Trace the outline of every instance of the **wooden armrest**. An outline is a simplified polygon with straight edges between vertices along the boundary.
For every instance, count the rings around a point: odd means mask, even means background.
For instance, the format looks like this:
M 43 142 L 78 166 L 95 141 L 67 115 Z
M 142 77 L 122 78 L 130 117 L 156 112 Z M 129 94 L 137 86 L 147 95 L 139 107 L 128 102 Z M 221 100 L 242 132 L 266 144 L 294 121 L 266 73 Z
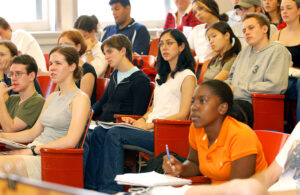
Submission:
M 266 94 L 256 93 L 252 93 L 251 96 L 253 98 L 258 98 L 273 99 L 284 99 L 285 97 L 284 95 L 278 94 Z
M 188 125 L 192 122 L 189 120 L 175 120 L 159 119 L 154 119 L 152 122 L 155 124 L 163 124 L 178 125 Z
M 143 116 L 133 115 L 128 115 L 114 114 L 114 118 L 116 118 L 116 122 L 119 123 L 119 122 L 123 122 L 121 118 L 124 117 L 130 117 L 137 120 L 138 119 L 142 117 Z
M 44 154 L 48 153 L 57 154 L 80 154 L 84 152 L 84 150 L 82 149 L 62 149 L 46 148 L 41 148 L 40 153 L 41 151 L 41 155 Z

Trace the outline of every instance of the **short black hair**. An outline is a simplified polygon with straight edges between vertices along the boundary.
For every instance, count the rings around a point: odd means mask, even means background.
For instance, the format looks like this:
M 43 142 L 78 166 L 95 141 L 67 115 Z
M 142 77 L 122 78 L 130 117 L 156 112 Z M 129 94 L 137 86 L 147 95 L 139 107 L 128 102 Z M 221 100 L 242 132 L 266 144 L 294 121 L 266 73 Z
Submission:
M 117 3 L 120 3 L 123 7 L 130 6 L 131 6 L 130 3 L 130 1 L 128 0 L 110 0 L 109 2 L 109 6 L 110 5 Z
M 207 86 L 211 89 L 212 93 L 219 97 L 220 99 L 220 103 L 227 103 L 228 105 L 228 109 L 226 113 L 226 115 L 230 114 L 232 113 L 233 99 L 233 94 L 231 89 L 229 86 L 229 85 L 222 81 L 218 80 L 208 80 L 203 82 L 198 86 Z
M 98 20 L 96 16 L 95 15 L 89 16 L 85 15 L 81 15 L 81 16 L 77 18 L 74 24 L 74 28 L 77 29 L 83 30 L 89 32 L 89 33 L 93 31 L 91 30 L 95 30 L 95 32 L 98 32 L 98 27 L 97 29 L 98 21 Z
M 38 67 L 36 62 L 34 58 L 29 55 L 25 54 L 24 54 L 17 56 L 13 58 L 11 64 L 22 64 L 26 66 L 27 75 L 28 74 L 32 72 L 36 73 L 35 74 L 35 78 L 36 78 L 38 70 Z

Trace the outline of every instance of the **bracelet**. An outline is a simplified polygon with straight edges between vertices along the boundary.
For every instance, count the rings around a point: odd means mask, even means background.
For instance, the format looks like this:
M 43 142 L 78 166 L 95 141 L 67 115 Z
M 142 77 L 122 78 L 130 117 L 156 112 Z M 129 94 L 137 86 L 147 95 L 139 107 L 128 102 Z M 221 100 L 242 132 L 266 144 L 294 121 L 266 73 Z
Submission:
M 143 118 L 146 123 L 146 118 L 144 117 L 142 117 L 141 116 L 142 120 Z
M 37 147 L 34 145 L 30 147 L 30 148 L 32 152 L 33 156 L 37 156 L 38 154 L 33 150 Z
M 89 55 L 93 53 L 92 52 L 91 50 L 87 50 L 85 53 L 87 54 L 85 55 Z

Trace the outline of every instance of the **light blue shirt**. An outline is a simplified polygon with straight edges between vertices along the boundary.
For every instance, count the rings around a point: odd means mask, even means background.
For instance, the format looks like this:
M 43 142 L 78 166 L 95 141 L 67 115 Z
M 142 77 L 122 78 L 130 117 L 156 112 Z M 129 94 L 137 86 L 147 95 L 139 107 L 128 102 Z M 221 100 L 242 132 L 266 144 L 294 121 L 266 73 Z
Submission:
M 140 70 L 136 67 L 133 68 L 126 72 L 122 72 L 118 71 L 117 74 L 117 82 L 118 84 L 124 79 L 132 75 L 134 72 L 138 71 Z

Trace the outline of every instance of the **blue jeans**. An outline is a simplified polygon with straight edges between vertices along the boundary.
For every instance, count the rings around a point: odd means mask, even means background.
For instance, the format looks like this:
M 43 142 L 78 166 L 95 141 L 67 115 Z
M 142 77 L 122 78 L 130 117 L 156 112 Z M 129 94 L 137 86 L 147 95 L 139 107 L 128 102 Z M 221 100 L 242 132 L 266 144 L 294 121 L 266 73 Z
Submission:
M 297 122 L 299 122 L 300 120 L 300 78 L 289 78 L 288 85 L 288 87 L 286 93 L 285 92 L 286 99 L 293 99 L 297 100 L 296 117 Z
M 87 157 L 86 162 L 84 182 L 85 188 L 95 189 L 101 192 L 110 193 L 114 193 L 118 192 L 123 191 L 123 186 L 116 183 L 114 179 L 117 174 L 123 174 L 124 166 L 124 155 L 123 144 L 135 145 L 146 149 L 152 151 L 154 150 L 154 139 L 153 132 L 144 131 L 140 130 L 135 130 L 127 128 L 114 127 L 109 130 L 104 129 L 101 127 L 96 127 L 87 141 L 90 145 L 89 146 L 88 154 L 83 156 Z

